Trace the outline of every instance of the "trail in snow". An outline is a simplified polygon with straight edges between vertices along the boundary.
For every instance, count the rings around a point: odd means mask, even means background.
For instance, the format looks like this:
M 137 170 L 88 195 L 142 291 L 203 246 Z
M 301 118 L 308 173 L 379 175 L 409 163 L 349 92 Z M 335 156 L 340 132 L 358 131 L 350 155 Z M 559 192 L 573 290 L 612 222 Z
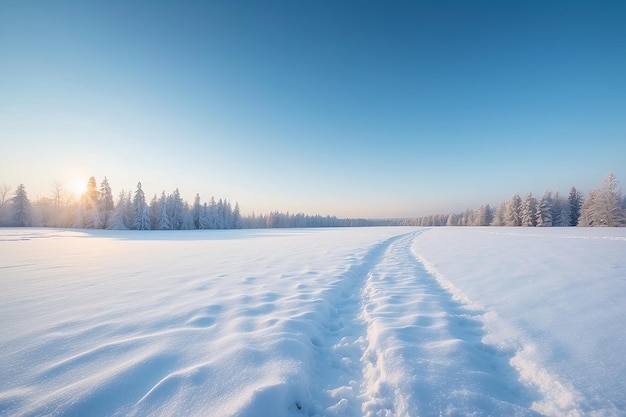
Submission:
M 381 260 L 390 245 L 403 236 L 395 236 L 373 246 L 358 263 L 354 264 L 336 280 L 322 297 L 331 307 L 330 319 L 326 324 L 322 343 L 319 339 L 313 340 L 317 350 L 316 360 L 319 365 L 315 367 L 317 375 L 315 379 L 320 381 L 318 388 L 320 393 L 318 404 L 322 405 L 316 411 L 327 417 L 340 417 L 361 416 L 362 400 L 363 371 L 361 360 L 366 332 L 366 323 L 359 319 L 363 301 L 362 294 L 364 284 L 368 274 Z
M 332 322 L 328 324 L 327 347 L 320 346 L 324 366 L 334 369 L 322 371 L 327 380 L 337 382 L 327 384 L 325 388 L 330 400 L 321 414 L 325 416 L 364 416 L 368 417 L 452 415 L 486 415 L 529 416 L 537 414 L 528 408 L 536 396 L 519 382 L 515 371 L 508 362 L 513 353 L 500 351 L 483 343 L 484 332 L 479 317 L 482 312 L 470 310 L 455 300 L 424 267 L 412 252 L 412 243 L 419 232 L 392 238 L 372 248 L 360 264 L 355 265 L 333 290 L 338 303 Z

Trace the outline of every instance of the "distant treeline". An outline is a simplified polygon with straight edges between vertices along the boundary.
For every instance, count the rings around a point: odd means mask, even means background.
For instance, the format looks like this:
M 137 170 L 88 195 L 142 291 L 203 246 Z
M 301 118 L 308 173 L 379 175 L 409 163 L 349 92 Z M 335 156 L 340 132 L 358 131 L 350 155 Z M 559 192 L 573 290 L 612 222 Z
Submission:
M 54 182 L 50 196 L 41 198 L 33 203 L 29 201 L 24 185 L 20 184 L 12 195 L 7 185 L 0 186 L 0 226 L 18 226 L 68 227 L 101 229 L 160 230 L 266 228 L 347 227 L 408 225 L 413 226 L 525 226 L 529 227 L 598 226 L 626 226 L 626 199 L 622 194 L 614 175 L 610 172 L 601 186 L 584 196 L 573 186 L 567 196 L 562 196 L 557 192 L 546 191 L 538 200 L 530 192 L 522 199 L 518 193 L 494 209 L 489 204 L 461 213 L 442 214 L 406 219 L 340 219 L 334 216 L 307 215 L 302 213 L 293 214 L 276 211 L 266 214 L 242 216 L 238 203 L 232 204 L 226 199 L 211 197 L 208 202 L 203 202 L 197 193 L 192 205 L 182 199 L 178 188 L 168 195 L 164 191 L 147 201 L 140 181 L 134 192 L 121 191 L 115 201 L 106 176 L 98 186 L 94 177 L 89 178 L 86 190 L 80 198 L 72 197 L 60 183 Z
M 402 224 L 418 226 L 524 226 L 528 227 L 605 226 L 611 227 L 626 226 L 626 197 L 623 197 L 614 174 L 609 173 L 601 186 L 591 191 L 588 195 L 584 196 L 573 186 L 567 196 L 562 196 L 557 192 L 546 191 L 538 200 L 530 192 L 522 199 L 519 194 L 514 194 L 511 199 L 500 204 L 496 209 L 487 204 L 473 210 L 467 210 L 462 213 L 457 213 L 434 215 L 405 220 Z
M 284 213 L 277 211 L 258 215 L 242 216 L 238 203 L 232 204 L 226 199 L 211 197 L 208 202 L 202 202 L 198 193 L 191 205 L 182 198 L 178 189 L 169 194 L 154 195 L 148 203 L 140 181 L 134 192 L 121 191 L 115 201 L 108 181 L 106 177 L 97 185 L 95 177 L 88 179 L 86 191 L 77 199 L 67 192 L 61 183 L 54 182 L 50 196 L 41 198 L 31 204 L 23 184 L 19 185 L 11 198 L 9 186 L 0 186 L 0 226 L 31 226 L 129 230 L 179 230 L 204 229 L 271 228 L 329 227 L 347 227 L 389 225 L 394 223 L 388 220 L 340 219 L 334 216 L 328 216 Z

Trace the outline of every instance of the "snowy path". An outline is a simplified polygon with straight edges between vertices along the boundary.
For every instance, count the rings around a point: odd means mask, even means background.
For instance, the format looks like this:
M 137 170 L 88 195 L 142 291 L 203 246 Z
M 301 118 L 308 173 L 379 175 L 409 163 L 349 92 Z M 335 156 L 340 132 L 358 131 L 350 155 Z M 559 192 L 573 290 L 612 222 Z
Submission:
M 538 415 L 529 409 L 533 397 L 517 380 L 515 372 L 508 363 L 510 355 L 483 344 L 482 322 L 474 318 L 482 313 L 469 310 L 459 303 L 428 273 L 412 251 L 412 244 L 418 232 L 395 237 L 373 247 L 361 263 L 353 267 L 335 290 L 338 306 L 328 327 L 327 342 L 332 342 L 327 362 L 337 371 L 327 373 L 326 378 L 339 384 L 329 383 L 326 388 L 332 403 L 322 413 L 326 416 L 382 416 L 485 415 L 486 409 L 488 415 Z

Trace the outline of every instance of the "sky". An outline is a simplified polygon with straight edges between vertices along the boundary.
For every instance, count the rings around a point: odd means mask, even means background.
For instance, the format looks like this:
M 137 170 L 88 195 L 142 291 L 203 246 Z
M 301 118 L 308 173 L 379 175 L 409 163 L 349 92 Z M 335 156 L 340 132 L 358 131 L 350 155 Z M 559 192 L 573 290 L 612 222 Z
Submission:
M 239 202 L 243 213 L 266 213 L 273 210 L 351 217 L 408 217 L 461 211 L 488 203 L 496 206 L 516 193 L 541 195 L 546 189 L 567 193 L 572 185 L 585 192 L 599 186 L 609 171 L 626 183 L 626 2 L 620 1 L 236 1 L 0 1 L 0 183 L 14 188 L 23 182 L 32 200 L 51 194 L 54 181 L 77 193 L 93 175 L 99 183 L 106 175 L 115 193 L 134 190 L 139 180 L 148 196 L 177 188 L 190 203 L 197 192 L 205 202 L 212 196 Z

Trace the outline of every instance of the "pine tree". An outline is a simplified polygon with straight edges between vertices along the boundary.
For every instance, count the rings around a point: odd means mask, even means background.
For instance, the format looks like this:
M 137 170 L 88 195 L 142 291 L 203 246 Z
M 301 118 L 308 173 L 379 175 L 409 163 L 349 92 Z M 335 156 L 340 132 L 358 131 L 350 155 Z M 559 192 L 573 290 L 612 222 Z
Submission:
M 577 191 L 575 187 L 572 187 L 569 194 L 568 198 L 569 212 L 569 226 L 578 226 L 579 222 L 583 200 L 581 194 Z
M 111 220 L 112 214 L 115 207 L 114 203 L 111 189 L 107 178 L 105 177 L 100 185 L 100 189 L 98 199 L 98 208 L 100 215 L 100 222 L 99 227 L 107 229 Z
M 32 216 L 32 211 L 30 202 L 24 185 L 20 183 L 12 199 L 11 210 L 12 208 L 12 226 L 23 227 L 31 226 Z
M 622 226 L 624 223 L 624 214 L 621 208 L 621 191 L 618 187 L 618 182 L 613 174 L 609 173 L 605 179 L 603 186 L 592 191 L 583 205 L 581 211 L 581 219 L 584 219 L 583 225 L 588 226 L 605 226 L 609 227 Z
M 474 211 L 473 216 L 473 221 L 472 225 L 477 226 L 488 226 L 493 220 L 493 215 L 491 207 L 487 204 L 482 206 Z
M 138 182 L 137 187 L 133 201 L 133 220 L 131 228 L 135 230 L 147 230 L 151 229 L 150 218 L 150 213 L 147 205 L 145 199 L 145 195 L 143 191 L 141 182 Z
M 552 195 L 550 191 L 545 191 L 538 204 L 536 215 L 536 226 L 543 227 L 552 227 L 552 214 L 553 204 Z
M 536 226 L 536 201 L 532 195 L 532 193 L 528 193 L 522 205 L 521 216 L 521 225 L 527 227 L 531 227 Z
M 233 212 L 233 228 L 238 229 L 242 228 L 242 223 L 240 211 L 240 208 L 237 201 L 235 205 Z
M 507 204 L 506 202 L 502 202 L 498 207 L 495 212 L 493 219 L 490 225 L 493 226 L 505 226 L 506 224 L 506 220 Z
M 191 210 L 191 215 L 194 229 L 200 229 L 202 225 L 201 226 L 202 211 L 201 200 L 199 194 L 196 194 L 196 197 L 195 197 L 193 206 Z
M 171 228 L 174 230 L 182 230 L 185 222 L 184 219 L 184 203 L 181 197 L 177 187 L 172 194 L 168 196 L 167 206 L 168 214 L 170 220 Z
M 191 209 L 187 201 L 183 202 L 182 215 L 182 221 L 180 229 L 183 230 L 190 230 L 194 229 L 194 226 L 192 217 L 191 213 Z
M 228 200 L 224 200 L 224 228 L 227 229 L 232 229 L 233 227 L 233 214 L 232 207 L 229 201 Z
M 123 189 L 119 195 L 118 202 L 113 211 L 111 221 L 108 228 L 115 230 L 124 230 L 128 229 L 128 222 L 126 218 L 127 212 L 127 206 L 131 205 L 128 200 L 127 195 Z
M 171 230 L 172 227 L 168 213 L 168 199 L 165 194 L 165 191 L 163 191 L 158 204 L 158 218 L 157 222 L 156 229 L 161 230 Z
M 154 194 L 152 199 L 149 205 L 150 216 L 151 228 L 153 229 L 157 229 L 159 213 L 159 201 L 156 194 Z
M 563 198 L 557 190 L 554 195 L 551 213 L 552 217 L 552 226 L 557 227 L 561 227 L 566 225 L 564 220 L 566 217 L 566 213 L 564 213 L 564 205 Z
M 209 227 L 207 228 L 213 229 L 217 229 L 218 227 L 218 221 L 217 219 L 218 215 L 218 211 L 217 204 L 214 197 L 212 196 L 209 203 L 208 210 L 208 221 Z
M 522 226 L 522 216 L 521 218 L 522 204 L 521 197 L 516 193 L 507 204 L 506 223 L 507 226 Z
M 82 219 L 82 224 L 78 227 L 95 228 L 100 228 L 102 221 L 100 214 L 98 203 L 99 201 L 99 194 L 95 178 L 96 177 L 91 176 L 88 181 L 86 190 L 81 199 L 81 207 L 77 217 L 79 224 Z

